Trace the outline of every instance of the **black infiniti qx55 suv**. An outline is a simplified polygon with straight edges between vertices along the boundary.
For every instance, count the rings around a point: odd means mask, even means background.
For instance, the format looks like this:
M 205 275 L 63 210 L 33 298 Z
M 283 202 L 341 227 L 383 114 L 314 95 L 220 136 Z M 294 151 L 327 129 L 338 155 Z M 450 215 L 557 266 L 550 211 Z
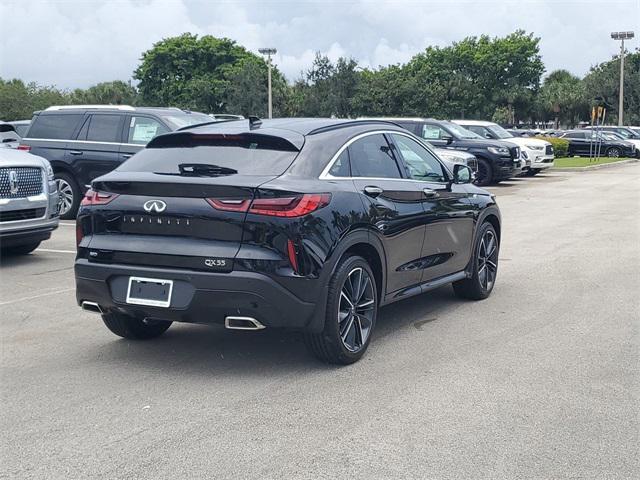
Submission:
M 493 196 L 471 183 L 472 173 L 466 165 L 447 166 L 420 139 L 392 122 L 319 119 L 249 119 L 194 127 L 156 137 L 147 147 L 113 171 L 94 180 L 81 205 L 77 219 L 78 252 L 75 267 L 78 303 L 85 309 L 98 312 L 111 332 L 128 339 L 147 339 L 161 335 L 174 321 L 225 325 L 228 329 L 253 330 L 283 326 L 303 330 L 309 348 L 324 361 L 347 364 L 362 357 L 374 331 L 378 307 L 452 282 L 457 295 L 476 300 L 487 298 L 496 280 L 501 225 L 500 214 Z

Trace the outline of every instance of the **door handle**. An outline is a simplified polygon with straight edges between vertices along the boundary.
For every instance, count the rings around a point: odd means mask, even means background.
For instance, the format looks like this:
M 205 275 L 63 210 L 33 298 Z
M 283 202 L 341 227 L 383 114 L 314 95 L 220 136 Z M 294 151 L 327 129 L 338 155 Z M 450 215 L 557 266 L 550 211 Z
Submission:
M 431 198 L 436 197 L 439 195 L 437 191 L 429 188 L 423 188 L 423 192 L 427 198 Z
M 127 159 L 131 157 L 133 155 L 131 154 L 124 154 L 121 156 L 125 159 Z
M 383 189 L 379 187 L 375 186 L 368 186 L 364 187 L 364 193 L 369 196 L 375 198 L 382 194 L 383 193 Z
M 68 152 L 72 155 L 82 155 L 83 153 L 82 151 L 72 150 Z

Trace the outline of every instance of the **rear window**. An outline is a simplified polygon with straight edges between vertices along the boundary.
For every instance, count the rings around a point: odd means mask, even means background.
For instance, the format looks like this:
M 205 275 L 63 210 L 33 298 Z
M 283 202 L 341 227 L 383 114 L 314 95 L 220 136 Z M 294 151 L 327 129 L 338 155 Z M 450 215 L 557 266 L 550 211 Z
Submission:
M 82 118 L 84 114 L 41 114 L 36 117 L 29 130 L 29 138 L 56 139 L 71 139 L 73 133 L 76 127 Z
M 294 161 L 298 153 L 297 149 L 285 140 L 280 138 L 261 135 L 208 135 L 186 141 L 181 141 L 178 134 L 165 137 L 158 137 L 153 141 L 165 140 L 162 148 L 153 147 L 144 149 L 122 164 L 117 170 L 127 172 L 151 172 L 170 175 L 213 176 L 234 174 L 251 175 L 281 175 Z

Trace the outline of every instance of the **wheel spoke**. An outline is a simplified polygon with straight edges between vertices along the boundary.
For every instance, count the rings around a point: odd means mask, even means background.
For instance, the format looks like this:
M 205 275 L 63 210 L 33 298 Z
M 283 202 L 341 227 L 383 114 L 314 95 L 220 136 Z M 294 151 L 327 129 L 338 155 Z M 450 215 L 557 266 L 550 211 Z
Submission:
M 354 305 L 353 303 L 347 294 L 346 292 L 345 294 L 344 288 L 341 292 L 341 298 L 345 300 L 349 305 L 350 307 L 354 307 Z
M 362 347 L 364 343 L 365 339 L 364 338 L 362 325 L 360 317 L 356 315 L 355 317 L 354 326 L 355 334 L 354 343 L 354 347 Z
M 496 272 L 497 270 L 497 264 L 490 260 L 487 260 L 486 265 L 491 272 Z
M 350 314 L 345 326 L 343 330 L 342 328 L 340 335 L 341 334 L 342 339 L 346 344 L 349 333 L 352 329 L 354 322 L 355 316 Z
M 358 304 L 357 306 L 357 310 L 358 312 L 365 311 L 373 309 L 375 303 L 373 299 L 371 299 Z
M 486 254 L 486 258 L 490 258 L 494 252 L 496 248 L 495 238 L 491 234 L 487 245 Z
M 362 282 L 361 289 L 358 296 L 356 300 L 356 303 L 361 301 L 365 295 L 365 294 L 370 282 L 370 278 L 366 275 L 364 279 Z

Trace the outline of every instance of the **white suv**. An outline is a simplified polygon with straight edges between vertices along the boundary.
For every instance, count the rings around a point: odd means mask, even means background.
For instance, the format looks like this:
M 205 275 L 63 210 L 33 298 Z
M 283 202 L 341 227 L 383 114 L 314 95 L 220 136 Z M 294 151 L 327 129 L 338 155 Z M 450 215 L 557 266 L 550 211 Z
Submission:
M 506 140 L 519 146 L 521 150 L 521 158 L 526 170 L 525 174 L 534 175 L 545 169 L 552 167 L 554 164 L 554 153 L 553 146 L 549 142 L 535 138 L 523 137 L 516 137 L 496 123 L 484 121 L 470 120 L 453 120 L 451 121 L 479 135 L 484 138 L 502 140 Z
M 51 166 L 46 159 L 12 148 L 0 147 L 0 254 L 26 254 L 36 249 L 41 242 L 49 238 L 52 232 L 58 225 L 58 196 Z

